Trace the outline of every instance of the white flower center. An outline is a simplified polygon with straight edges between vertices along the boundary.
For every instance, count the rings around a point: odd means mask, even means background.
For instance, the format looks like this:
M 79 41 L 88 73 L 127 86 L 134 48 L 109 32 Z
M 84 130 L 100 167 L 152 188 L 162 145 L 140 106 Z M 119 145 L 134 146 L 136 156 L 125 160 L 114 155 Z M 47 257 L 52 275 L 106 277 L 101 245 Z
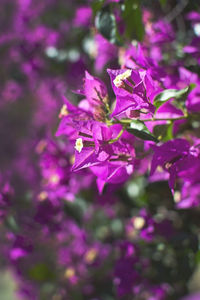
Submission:
M 75 272 L 74 268 L 70 267 L 68 268 L 67 268 L 64 275 L 66 276 L 64 277 L 69 279 L 75 276 Z
M 142 217 L 135 217 L 133 221 L 133 226 L 134 224 L 135 229 L 139 230 L 142 229 L 145 224 L 145 219 Z
M 80 153 L 83 147 L 83 142 L 82 138 L 78 138 L 76 141 L 75 145 L 75 149 Z
M 68 115 L 67 105 L 65 104 L 64 104 L 61 109 L 60 111 L 59 118 L 61 118 Z
M 117 75 L 113 82 L 115 86 L 119 88 L 120 87 L 122 86 L 123 82 L 123 80 L 127 79 L 131 76 L 132 70 L 128 69 L 128 70 L 121 74 Z

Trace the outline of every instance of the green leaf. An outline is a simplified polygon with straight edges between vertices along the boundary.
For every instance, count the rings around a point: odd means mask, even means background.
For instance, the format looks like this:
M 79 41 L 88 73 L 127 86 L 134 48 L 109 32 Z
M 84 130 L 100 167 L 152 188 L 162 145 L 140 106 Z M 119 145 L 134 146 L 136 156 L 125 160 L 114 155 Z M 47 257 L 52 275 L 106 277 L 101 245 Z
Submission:
M 143 140 L 148 140 L 156 142 L 158 142 L 158 139 L 152 135 L 143 122 L 142 122 L 138 120 L 133 120 L 131 123 L 129 128 L 126 128 L 126 130 L 130 133 Z
M 20 229 L 13 215 L 9 215 L 5 220 L 5 224 L 8 228 L 10 230 L 16 233 L 19 232 Z
M 142 121 L 138 120 L 132 120 L 130 124 L 130 128 L 140 130 L 146 131 L 147 133 L 151 133 L 150 132 L 147 128 L 146 126 Z
M 175 108 L 181 109 L 184 113 L 184 111 L 186 108 L 186 100 L 188 96 L 188 95 L 196 86 L 196 84 L 192 83 L 188 86 L 188 90 L 181 98 L 181 102 L 178 98 L 173 100 L 173 104 L 177 107 Z
M 144 28 L 142 20 L 142 13 L 139 0 L 125 0 L 124 4 L 122 4 L 122 16 L 124 20 L 126 26 L 125 29 L 125 33 L 127 37 L 132 39 L 134 38 L 140 41 L 143 39 L 144 35 Z
M 114 15 L 110 10 L 109 6 L 107 6 L 98 11 L 95 21 L 95 25 L 99 32 L 108 40 L 112 43 L 114 43 L 118 45 L 121 45 L 121 40 L 118 32 L 116 20 Z
M 166 0 L 159 0 L 161 5 L 161 6 L 165 6 L 166 4 Z
M 96 0 L 92 2 L 93 17 L 94 16 L 96 16 L 97 12 L 101 9 L 104 3 L 104 0 Z
M 196 263 L 199 264 L 200 262 L 200 250 L 198 250 L 195 257 Z
M 154 136 L 160 140 L 165 141 L 167 141 L 173 139 L 173 122 L 170 122 L 170 124 L 166 124 L 158 125 L 154 126 L 153 132 Z
M 43 263 L 38 263 L 29 270 L 29 274 L 30 278 L 36 281 L 46 281 L 55 279 L 55 273 L 51 270 L 47 264 Z
M 177 99 L 184 95 L 189 91 L 189 87 L 187 87 L 185 88 L 180 90 L 174 89 L 167 89 L 158 94 L 154 99 L 154 105 L 155 105 L 157 109 L 166 102 L 172 98 L 176 98 Z
M 173 135 L 173 122 L 171 122 L 168 126 L 167 131 L 165 136 L 164 141 L 166 141 L 170 140 L 174 138 Z
M 189 92 L 193 90 L 196 86 L 196 84 L 195 83 L 191 83 L 189 86 Z

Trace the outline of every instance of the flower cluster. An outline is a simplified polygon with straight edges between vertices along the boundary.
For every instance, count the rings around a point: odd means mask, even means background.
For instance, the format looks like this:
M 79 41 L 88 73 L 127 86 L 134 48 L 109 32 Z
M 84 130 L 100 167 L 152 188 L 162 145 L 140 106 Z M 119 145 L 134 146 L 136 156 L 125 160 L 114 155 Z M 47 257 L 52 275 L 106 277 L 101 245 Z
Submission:
M 1 58 L 0 116 L 3 125 L 0 129 L 1 140 L 0 155 L 0 235 L 1 271 L 9 272 L 9 280 L 15 282 L 17 298 L 25 300 L 51 299 L 56 300 L 158 300 L 199 299 L 199 293 L 187 297 L 189 287 L 193 291 L 199 290 L 199 286 L 191 288 L 199 260 L 200 151 L 200 81 L 199 72 L 200 14 L 189 4 L 182 8 L 183 1 L 174 8 L 166 1 L 160 1 L 156 8 L 151 4 L 141 6 L 139 0 L 121 1 L 115 0 L 89 1 L 22 0 L 8 1 L 2 0 L 2 30 L 0 38 Z

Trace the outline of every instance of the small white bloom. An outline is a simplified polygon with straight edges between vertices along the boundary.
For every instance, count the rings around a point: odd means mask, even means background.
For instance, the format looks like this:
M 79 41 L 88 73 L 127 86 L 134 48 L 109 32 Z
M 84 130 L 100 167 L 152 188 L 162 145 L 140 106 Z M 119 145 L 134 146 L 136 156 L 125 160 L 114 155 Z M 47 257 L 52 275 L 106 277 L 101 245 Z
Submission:
M 68 115 L 67 105 L 65 104 L 64 104 L 61 109 L 60 111 L 59 118 L 61 118 Z
M 82 138 L 78 138 L 76 141 L 75 145 L 75 149 L 80 153 L 83 147 L 83 142 Z
M 194 31 L 197 36 L 200 36 L 200 23 L 196 23 L 194 26 Z
M 132 70 L 129 69 L 124 72 L 124 73 L 117 75 L 113 82 L 115 86 L 119 88 L 122 85 L 123 81 L 124 80 L 130 77 L 131 76 Z
M 179 191 L 175 191 L 174 195 L 174 199 L 175 203 L 179 203 L 181 200 L 181 193 Z
M 145 219 L 142 217 L 135 217 L 133 221 L 133 226 L 134 224 L 135 229 L 139 230 L 142 229 L 145 224 Z

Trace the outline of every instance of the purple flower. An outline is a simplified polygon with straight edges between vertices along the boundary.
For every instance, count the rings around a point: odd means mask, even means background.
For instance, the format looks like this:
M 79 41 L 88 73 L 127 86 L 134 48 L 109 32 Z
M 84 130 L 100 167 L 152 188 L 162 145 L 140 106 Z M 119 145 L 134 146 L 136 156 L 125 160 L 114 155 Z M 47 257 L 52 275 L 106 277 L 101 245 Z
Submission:
M 94 77 L 91 75 L 86 71 L 84 81 L 83 88 L 79 93 L 84 95 L 87 98 L 80 102 L 79 107 L 83 108 L 84 110 L 89 111 L 93 114 L 94 119 L 98 121 L 105 121 L 105 119 L 107 111 L 106 105 L 108 104 L 108 96 L 107 89 L 103 81 L 102 81 L 98 78 Z
M 86 27 L 86 28 L 90 26 L 92 15 L 92 11 L 91 7 L 87 6 L 81 6 L 83 7 L 79 7 L 76 11 L 76 12 L 73 22 L 75 26 L 80 27 Z
M 14 240 L 13 243 L 11 250 L 10 248 L 9 256 L 11 260 L 16 261 L 21 258 L 25 257 L 26 256 L 33 251 L 33 246 L 30 238 L 29 240 L 28 237 L 20 235 L 16 235 Z
M 195 11 L 191 11 L 191 12 L 187 14 L 187 19 L 192 21 L 195 22 L 200 22 L 200 13 L 199 13 Z
M 195 294 L 190 294 L 190 295 L 183 298 L 180 299 L 182 300 L 199 300 L 200 298 L 200 293 L 193 293 Z
M 90 136 L 82 136 L 76 140 L 76 144 L 75 147 L 76 151 L 75 156 L 75 162 L 73 166 L 72 170 L 79 170 L 83 168 L 90 167 L 91 171 L 100 179 L 102 185 L 107 182 L 110 183 L 119 183 L 124 181 L 132 174 L 134 167 L 133 168 L 134 158 L 135 154 L 132 145 L 133 141 L 127 139 L 132 135 L 124 133 L 118 141 L 114 141 L 118 135 L 121 129 L 121 125 L 114 125 L 108 128 L 107 126 L 95 123 L 88 124 L 86 125 L 90 125 Z M 112 139 L 114 142 L 111 143 Z
M 21 87 L 16 81 L 12 80 L 8 80 L 3 90 L 2 89 L 1 97 L 5 100 L 3 101 L 9 102 L 13 102 L 17 100 L 21 95 L 22 91 Z
M 117 293 L 119 297 L 123 297 L 123 296 L 131 293 L 134 285 L 137 285 L 140 278 L 140 274 L 134 269 L 134 265 L 137 263 L 138 259 L 136 249 L 133 244 L 132 244 L 128 242 L 125 242 L 120 245 L 121 256 L 116 263 L 114 273 L 114 285 L 115 283 L 117 289 Z
M 199 112 L 200 110 L 200 81 L 198 81 L 197 86 L 190 92 L 186 101 L 186 106 L 188 111 L 191 112 Z
M 176 177 L 180 175 L 183 176 L 182 172 L 183 173 L 186 172 L 186 173 L 191 169 L 192 169 L 194 165 L 199 164 L 199 160 L 190 150 L 190 145 L 188 141 L 183 139 L 174 139 L 176 140 L 169 141 L 160 146 L 152 145 L 152 147 L 154 151 L 151 168 L 151 174 L 153 174 L 158 166 L 162 166 L 164 170 L 168 171 L 170 175 L 169 184 L 170 188 L 173 189 L 175 183 Z
M 14 193 L 13 189 L 8 182 L 5 183 L 1 182 L 0 197 L 0 222 L 2 222 L 7 215 L 10 207 L 11 207 L 12 200 Z
M 117 47 L 104 38 L 101 34 L 96 34 L 95 37 L 96 49 L 97 51 L 95 59 L 95 68 L 97 72 L 101 72 L 107 63 L 109 63 L 114 60 L 117 56 Z
M 148 75 L 146 71 L 138 71 L 129 69 L 125 69 L 113 70 L 108 69 L 108 73 L 109 73 L 113 90 L 116 96 L 116 105 L 114 110 L 111 116 L 119 115 L 125 112 L 129 109 L 134 110 L 144 110 L 147 112 L 154 113 L 154 107 L 151 103 L 150 99 L 151 95 L 154 91 L 154 86 L 152 78 Z
M 121 59 L 124 67 L 136 70 L 141 70 L 139 71 L 146 70 L 151 77 L 152 75 L 153 80 L 159 81 L 164 79 L 166 75 L 164 70 L 158 65 L 157 60 L 156 60 L 151 57 L 149 57 L 148 53 L 144 46 L 138 43 L 137 46 L 135 46 L 131 45 L 124 54 L 122 51 Z
M 183 49 L 184 52 L 189 54 L 190 55 L 191 55 L 196 58 L 199 64 L 200 64 L 200 54 L 199 50 L 200 44 L 200 39 L 199 37 L 195 37 L 192 41 L 190 45 L 185 46 Z
M 152 27 L 152 31 L 153 31 L 149 37 L 152 44 L 158 44 L 169 43 L 173 41 L 175 37 L 173 29 L 170 23 L 167 22 L 162 20 L 157 21 L 159 22 L 153 23 Z
M 199 206 L 200 202 L 200 195 L 199 193 L 200 189 L 200 185 L 198 181 L 196 183 L 195 180 L 191 180 L 189 181 L 184 182 L 181 188 L 181 192 L 178 192 L 178 190 L 175 194 L 175 201 L 178 208 L 183 209 L 187 209 L 193 207 Z M 199 178 L 198 179 L 199 181 Z
M 111 183 L 119 183 L 125 181 L 132 173 L 134 168 L 133 167 L 134 158 L 135 154 L 133 146 L 134 137 L 128 133 L 122 131 L 122 126 L 118 124 L 109 127 L 105 124 L 94 120 L 90 112 L 74 106 L 65 100 L 65 104 L 61 111 L 60 115 L 62 118 L 60 125 L 57 132 L 57 135 L 66 134 L 75 144 L 75 162 L 72 168 L 73 171 L 77 171 L 89 167 L 94 174 L 98 177 L 98 183 L 99 191 L 102 191 L 103 187 L 106 182 Z M 105 97 L 106 93 L 105 86 L 98 80 L 97 80 L 88 74 L 85 83 L 84 90 L 91 104 L 103 104 L 96 96 Z M 95 92 L 91 98 L 91 94 L 87 94 L 90 90 Z
M 45 139 L 47 140 L 41 140 L 37 147 L 37 152 L 41 155 L 40 160 L 40 166 L 41 172 L 43 179 L 41 186 L 41 190 L 37 196 L 38 201 L 42 202 L 46 200 L 50 201 L 56 205 L 59 204 L 61 199 L 68 201 L 73 201 L 76 195 L 82 188 L 86 188 L 91 182 L 93 176 L 86 171 L 83 171 L 79 174 L 71 173 L 71 169 L 73 158 L 73 154 L 74 150 L 72 145 L 59 141 L 56 143 L 52 140 Z M 85 178 L 81 181 L 79 180 L 82 176 Z
M 81 108 L 77 107 L 70 103 L 67 99 L 63 97 L 64 103 L 59 115 L 61 119 L 57 132 L 56 131 L 56 136 L 65 135 L 66 135 L 71 139 L 75 140 L 74 139 L 78 138 L 78 134 L 79 130 L 84 129 L 86 123 L 91 120 L 92 122 L 93 118 L 93 117 L 91 113 Z M 86 134 L 88 133 L 84 130 L 84 133 Z
M 152 241 L 153 238 L 155 234 L 155 222 L 145 209 L 142 209 L 138 215 L 131 218 L 130 222 L 127 225 L 127 234 L 130 239 L 142 239 L 148 242 L 148 241 Z

